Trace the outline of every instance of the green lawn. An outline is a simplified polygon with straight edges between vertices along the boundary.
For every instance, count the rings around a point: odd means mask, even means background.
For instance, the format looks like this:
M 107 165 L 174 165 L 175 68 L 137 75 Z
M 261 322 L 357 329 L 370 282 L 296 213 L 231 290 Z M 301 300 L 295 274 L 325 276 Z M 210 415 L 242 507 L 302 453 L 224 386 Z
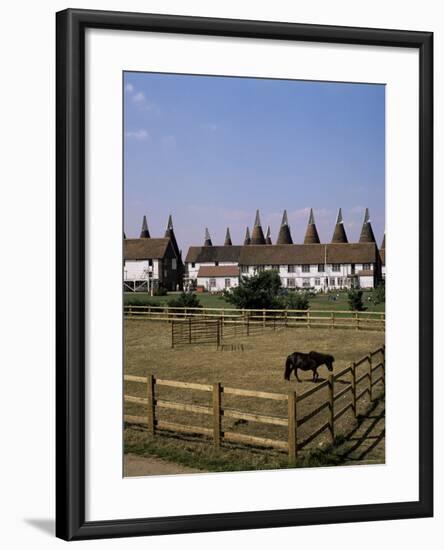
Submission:
M 329 296 L 324 294 L 319 294 L 310 299 L 310 309 L 315 310 L 344 311 L 349 311 L 347 292 L 339 292 L 336 301 L 328 300 Z M 151 297 L 147 294 L 141 293 L 125 293 L 124 296 L 125 303 L 135 300 L 142 305 L 147 302 L 153 304 L 166 305 L 169 299 L 176 296 L 179 293 L 171 292 L 166 296 Z M 222 296 L 213 295 L 208 293 L 201 293 L 198 297 L 202 306 L 208 308 L 233 308 L 233 305 L 229 304 Z M 367 299 L 372 293 L 368 291 L 364 291 L 363 301 L 368 312 L 381 312 L 385 311 L 385 304 L 381 304 L 375 305 Z

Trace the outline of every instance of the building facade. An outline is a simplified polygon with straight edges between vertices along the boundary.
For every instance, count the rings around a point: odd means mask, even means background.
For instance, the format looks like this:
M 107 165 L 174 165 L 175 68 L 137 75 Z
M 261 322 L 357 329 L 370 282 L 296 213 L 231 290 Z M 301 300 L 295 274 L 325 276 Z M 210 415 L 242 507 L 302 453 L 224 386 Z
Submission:
M 263 270 L 275 269 L 279 274 L 283 287 L 289 289 L 311 289 L 315 291 L 324 291 L 342 289 L 353 287 L 374 288 L 381 279 L 381 255 L 374 238 L 368 211 L 366 210 L 359 243 L 349 243 L 344 229 L 341 209 L 339 211 L 331 243 L 325 244 L 320 242 L 312 211 L 311 211 L 303 244 L 293 244 L 286 211 L 284 213 L 276 245 L 271 244 L 270 230 L 264 238 L 258 211 L 251 236 L 248 227 L 244 245 L 226 244 L 214 247 L 207 228 L 203 246 L 190 246 L 185 262 L 185 288 L 203 287 L 210 292 L 238 286 L 240 277 L 254 275 Z M 203 273 L 230 271 L 234 273 L 237 268 L 238 276 L 203 277 Z
M 152 238 L 149 232 L 146 217 L 144 215 L 140 237 L 135 239 L 124 238 L 123 247 L 123 256 L 124 260 L 123 271 L 123 286 L 124 292 L 145 292 L 152 293 L 161 287 L 170 291 L 182 289 L 184 268 L 180 251 L 175 236 L 171 216 L 170 216 L 164 238 Z

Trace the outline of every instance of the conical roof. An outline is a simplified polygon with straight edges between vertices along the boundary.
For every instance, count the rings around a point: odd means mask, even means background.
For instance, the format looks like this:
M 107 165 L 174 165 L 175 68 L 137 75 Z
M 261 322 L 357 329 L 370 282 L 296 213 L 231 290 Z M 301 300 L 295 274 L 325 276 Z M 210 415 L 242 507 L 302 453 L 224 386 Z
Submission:
M 306 233 L 305 232 L 304 244 L 320 244 L 320 240 L 319 237 L 315 223 L 313 211 L 313 209 L 310 209 L 310 214 L 308 223 Z
M 270 226 L 267 227 L 266 238 L 265 237 L 266 244 L 272 245 L 271 235 L 271 231 Z
M 334 231 L 331 243 L 348 243 L 348 241 L 345 230 L 342 215 L 342 211 L 340 207 L 338 213 L 338 214 Z
M 232 242 L 229 228 L 227 227 L 225 239 L 224 244 L 226 246 L 231 246 L 232 244 Z
M 261 225 L 259 214 L 259 210 L 257 210 L 255 219 L 254 226 L 251 237 L 251 244 L 259 245 L 264 244 L 266 244 L 265 239 Z
M 251 241 L 249 229 L 247 225 L 246 232 L 244 241 L 244 245 L 250 245 L 251 243 Z
M 374 243 L 376 242 L 372 227 L 370 221 L 370 217 L 368 208 L 366 208 L 365 213 L 363 224 L 359 240 L 360 243 Z
M 284 211 L 280 228 L 276 244 L 293 244 L 293 243 L 290 230 L 288 223 L 287 212 L 285 209 Z
M 204 246 L 212 246 L 212 243 L 210 235 L 208 228 L 206 228 L 205 231 L 205 237 Z
M 180 257 L 180 253 L 173 227 L 172 215 L 170 213 L 168 220 L 167 227 L 165 233 L 165 238 L 170 238 L 171 242 L 171 243 L 176 254 L 176 255 Z
M 147 219 L 145 214 L 143 217 L 143 219 L 142 226 L 140 236 L 140 238 L 150 238 L 150 234 L 148 228 Z

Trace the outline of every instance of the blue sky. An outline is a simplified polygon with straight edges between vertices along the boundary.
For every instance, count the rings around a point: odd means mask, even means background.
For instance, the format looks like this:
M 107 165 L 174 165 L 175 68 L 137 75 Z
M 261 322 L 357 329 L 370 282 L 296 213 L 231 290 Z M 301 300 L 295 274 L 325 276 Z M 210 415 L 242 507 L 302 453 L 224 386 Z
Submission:
M 321 242 L 330 242 L 338 208 L 342 207 L 346 231 L 350 242 L 358 239 L 366 206 L 370 209 L 371 220 L 378 243 L 382 240 L 385 220 L 385 87 L 376 85 L 141 73 L 125 72 L 124 77 L 124 227 L 127 237 L 138 237 L 143 214 L 147 215 L 151 236 L 163 236 L 168 216 L 172 214 L 176 236 L 185 256 L 189 246 L 203 244 L 205 226 L 209 228 L 213 244 L 223 244 L 226 227 L 230 227 L 233 244 L 242 244 L 247 224 L 252 229 L 256 209 L 260 210 L 263 229 L 270 225 L 273 243 L 277 237 L 283 210 L 287 209 L 294 242 L 302 242 L 310 210 L 312 206 Z

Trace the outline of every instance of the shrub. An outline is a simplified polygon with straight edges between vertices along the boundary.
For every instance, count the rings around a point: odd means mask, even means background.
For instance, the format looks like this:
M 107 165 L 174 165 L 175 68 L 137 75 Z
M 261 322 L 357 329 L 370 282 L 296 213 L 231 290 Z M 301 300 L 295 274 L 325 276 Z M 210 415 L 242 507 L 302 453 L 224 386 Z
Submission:
M 240 308 L 251 309 L 275 309 L 280 307 L 280 300 L 277 298 L 281 288 L 281 281 L 278 272 L 273 270 L 267 270 L 250 277 L 243 277 L 240 279 L 239 286 L 230 290 L 226 291 L 224 297 L 230 303 Z
M 167 290 L 165 287 L 161 286 L 160 286 L 154 290 L 153 293 L 154 296 L 166 296 L 167 294 Z
M 308 310 L 310 305 L 309 298 L 310 296 L 308 292 L 290 292 L 285 296 L 281 297 L 281 301 L 284 309 Z
M 373 303 L 376 304 L 385 303 L 385 282 L 381 281 L 376 288 L 373 289 L 371 298 L 372 298 Z
M 140 296 L 134 295 L 125 295 L 124 298 L 124 305 L 133 306 L 131 305 L 138 306 L 153 306 L 158 305 L 158 303 L 148 298 L 147 295 Z
M 168 306 L 181 308 L 184 307 L 202 307 L 198 298 L 196 294 L 187 292 L 183 292 L 176 298 L 170 299 L 168 302 Z
M 363 304 L 362 295 L 363 297 L 363 291 L 359 289 L 353 288 L 348 291 L 348 301 L 350 310 L 355 311 L 365 311 L 366 309 Z

